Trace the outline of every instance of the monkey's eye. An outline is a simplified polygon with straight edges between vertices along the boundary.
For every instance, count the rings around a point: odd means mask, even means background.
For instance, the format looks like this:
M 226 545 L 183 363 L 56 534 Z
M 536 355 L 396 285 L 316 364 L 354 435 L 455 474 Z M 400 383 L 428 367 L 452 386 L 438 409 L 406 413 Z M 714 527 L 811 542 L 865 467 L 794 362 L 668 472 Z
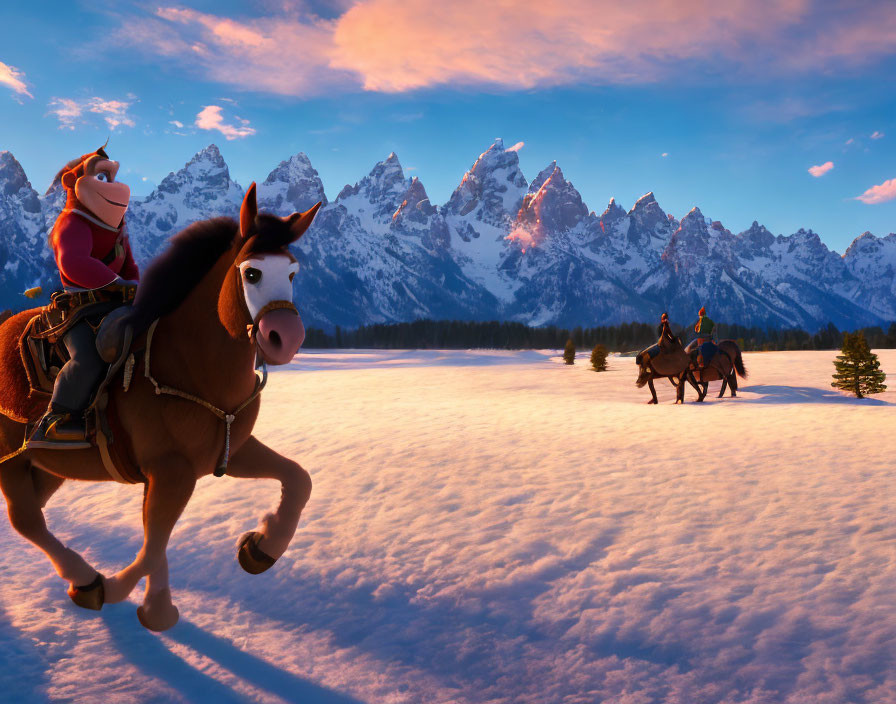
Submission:
M 253 285 L 259 283 L 262 277 L 262 271 L 256 268 L 250 267 L 245 270 L 244 275 L 245 280 L 249 283 Z
M 110 181 L 109 173 L 105 172 L 100 172 L 96 175 L 96 179 L 100 181 L 106 182 Z

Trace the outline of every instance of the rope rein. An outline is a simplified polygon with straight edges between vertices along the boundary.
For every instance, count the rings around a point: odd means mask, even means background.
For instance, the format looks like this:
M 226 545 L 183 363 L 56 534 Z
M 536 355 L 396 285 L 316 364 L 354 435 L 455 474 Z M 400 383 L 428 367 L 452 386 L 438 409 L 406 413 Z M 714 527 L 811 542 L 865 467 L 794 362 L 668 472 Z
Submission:
M 256 379 L 256 385 L 252 395 L 236 408 L 232 413 L 228 413 L 197 396 L 160 383 L 152 375 L 150 369 L 152 340 L 158 322 L 157 318 L 148 329 L 144 362 L 144 377 L 153 384 L 156 395 L 169 395 L 191 401 L 205 408 L 225 423 L 225 443 L 222 461 L 214 471 L 215 477 L 221 477 L 226 473 L 229 460 L 231 427 L 237 415 L 260 395 L 267 382 L 267 368 L 263 358 L 261 362 L 262 370 L 255 369 Z

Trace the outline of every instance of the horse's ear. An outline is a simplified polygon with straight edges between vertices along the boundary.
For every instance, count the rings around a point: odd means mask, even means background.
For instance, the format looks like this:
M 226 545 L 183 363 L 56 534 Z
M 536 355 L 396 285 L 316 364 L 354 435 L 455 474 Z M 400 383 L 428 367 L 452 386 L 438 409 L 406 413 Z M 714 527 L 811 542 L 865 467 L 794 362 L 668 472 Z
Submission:
M 240 233 L 242 238 L 246 239 L 253 234 L 257 212 L 256 187 L 256 183 L 253 181 L 247 190 L 241 207 L 240 216 Z
M 288 217 L 287 222 L 289 225 L 293 236 L 291 242 L 297 241 L 305 232 L 311 224 L 322 203 L 318 202 L 308 210 L 304 212 L 298 212 L 294 213 Z

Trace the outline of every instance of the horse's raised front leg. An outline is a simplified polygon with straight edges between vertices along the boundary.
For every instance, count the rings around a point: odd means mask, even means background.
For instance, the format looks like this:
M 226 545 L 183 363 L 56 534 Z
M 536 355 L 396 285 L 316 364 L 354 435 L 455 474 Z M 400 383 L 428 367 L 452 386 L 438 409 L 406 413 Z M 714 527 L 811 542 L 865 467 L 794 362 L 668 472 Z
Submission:
M 297 463 L 280 455 L 257 440 L 252 435 L 231 459 L 227 471 L 228 475 L 240 478 L 271 478 L 281 482 L 281 497 L 277 510 L 263 517 L 258 531 L 245 535 L 240 543 L 239 560 L 244 569 L 254 574 L 265 571 L 286 551 L 295 533 L 302 510 L 310 497 L 311 481 L 309 474 Z
M 51 496 L 63 483 L 64 479 L 35 468 L 25 456 L 19 456 L 0 465 L 0 488 L 6 500 L 9 519 L 13 528 L 47 555 L 59 576 L 70 583 L 69 595 L 79 604 L 91 608 L 99 608 L 102 603 L 101 598 L 97 604 L 81 603 L 76 597 L 79 587 L 87 587 L 97 579 L 98 572 L 77 553 L 65 546 L 48 530 L 42 510 Z
M 145 491 L 143 508 L 144 542 L 134 561 L 124 569 L 104 581 L 106 603 L 115 603 L 124 600 L 133 590 L 140 579 L 150 575 L 162 575 L 160 570 L 165 569 L 165 581 L 167 587 L 166 549 L 172 530 L 193 493 L 196 480 L 193 467 L 183 456 L 168 456 L 152 465 L 142 468 L 148 479 Z M 152 586 L 151 579 L 148 587 Z

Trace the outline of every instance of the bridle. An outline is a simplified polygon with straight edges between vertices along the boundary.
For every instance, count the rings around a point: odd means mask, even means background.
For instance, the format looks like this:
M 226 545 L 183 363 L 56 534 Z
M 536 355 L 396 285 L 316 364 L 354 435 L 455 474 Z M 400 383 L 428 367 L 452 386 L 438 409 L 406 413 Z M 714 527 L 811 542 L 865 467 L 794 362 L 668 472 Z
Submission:
M 276 300 L 269 302 L 259 310 L 252 323 L 247 325 L 247 332 L 250 340 L 257 346 L 256 334 L 261 320 L 266 314 L 274 310 L 286 309 L 298 316 L 299 312 L 292 301 L 282 300 Z

